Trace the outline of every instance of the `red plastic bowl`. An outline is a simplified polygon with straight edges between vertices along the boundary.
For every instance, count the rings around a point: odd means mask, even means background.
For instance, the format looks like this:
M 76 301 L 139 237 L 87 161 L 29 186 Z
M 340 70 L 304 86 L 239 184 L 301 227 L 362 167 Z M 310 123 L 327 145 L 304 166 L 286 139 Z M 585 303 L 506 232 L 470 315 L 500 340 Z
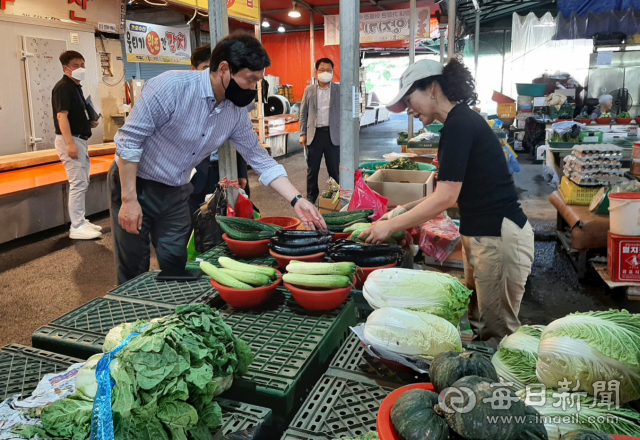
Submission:
M 222 285 L 212 279 L 211 280 L 212 286 L 217 289 L 222 299 L 228 304 L 235 308 L 242 309 L 257 307 L 269 299 L 274 293 L 277 287 L 282 283 L 281 272 L 276 269 L 278 278 L 268 286 L 258 287 L 251 289 L 236 289 Z
M 299 219 L 291 217 L 266 217 L 262 218 L 256 220 L 259 222 L 279 226 L 286 230 L 295 230 L 303 223 Z
M 338 232 L 333 234 L 333 239 L 335 241 L 342 239 L 348 239 L 351 235 L 353 233 L 349 232 Z
M 576 118 L 575 121 L 581 123 L 586 124 L 588 125 L 592 123 L 592 119 L 588 119 Z
M 318 253 L 306 256 L 288 256 L 282 255 L 277 253 L 272 250 L 269 250 L 269 253 L 275 258 L 278 265 L 282 270 L 286 270 L 286 268 L 291 261 L 314 262 L 324 262 L 325 252 Z
M 328 290 L 315 289 L 298 287 L 285 282 L 284 285 L 292 294 L 293 298 L 305 309 L 315 311 L 330 311 L 335 309 L 341 305 L 347 298 L 353 287 L 350 286 L 343 288 Z
M 633 118 L 615 118 L 617 124 L 619 124 L 626 125 L 631 123 L 632 119 Z
M 366 267 L 358 268 L 356 272 L 356 288 L 361 289 L 369 275 L 374 271 L 381 269 L 391 268 L 396 267 L 398 262 L 386 265 L 377 267 Z
M 639 125 L 640 125 L 640 116 L 635 118 L 635 122 Z
M 269 250 L 268 248 L 270 241 L 269 239 L 254 241 L 243 241 L 232 239 L 225 233 L 222 237 L 228 245 L 232 253 L 241 258 L 255 258 L 267 254 Z
M 612 118 L 597 118 L 595 119 L 597 124 L 610 124 L 612 120 Z
M 428 390 L 435 392 L 434 386 L 430 383 L 418 383 L 404 386 L 397 389 L 388 395 L 382 402 L 378 411 L 377 420 L 376 419 L 377 430 L 380 440 L 402 440 L 396 432 L 391 421 L 391 411 L 394 405 L 401 395 L 409 390 L 418 389 Z

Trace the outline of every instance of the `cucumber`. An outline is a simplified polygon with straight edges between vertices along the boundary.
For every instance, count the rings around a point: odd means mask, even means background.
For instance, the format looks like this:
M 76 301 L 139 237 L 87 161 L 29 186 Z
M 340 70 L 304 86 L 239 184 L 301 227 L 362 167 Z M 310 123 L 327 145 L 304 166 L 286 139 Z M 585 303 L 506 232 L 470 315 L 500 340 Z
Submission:
M 269 239 L 275 234 L 275 232 L 269 231 L 249 231 L 235 228 L 225 223 L 220 223 L 221 229 L 230 237 L 235 240 L 246 241 L 255 241 Z
M 391 238 L 397 241 L 400 241 L 405 238 L 405 230 L 402 230 L 395 233 L 391 236 Z
M 356 221 L 366 221 L 368 217 L 361 214 L 353 214 L 355 215 L 340 217 L 334 217 L 324 218 L 326 224 L 339 225 L 346 225 L 352 223 Z
M 356 270 L 356 264 L 347 262 L 339 263 L 310 263 L 295 261 L 296 260 L 290 262 L 286 269 L 289 273 L 315 275 L 335 275 L 352 276 Z
M 276 278 L 276 271 L 274 268 L 261 266 L 256 266 L 236 261 L 228 257 L 219 257 L 218 262 L 223 268 L 230 269 L 236 271 L 255 273 L 265 275 L 272 280 Z
M 274 232 L 282 228 L 279 226 L 268 224 L 249 219 L 234 217 L 230 217 L 220 216 L 215 219 L 221 224 L 225 224 L 233 228 L 237 228 L 245 230 L 256 231 L 269 231 Z
M 225 286 L 237 289 L 243 289 L 247 290 L 252 288 L 251 286 L 240 281 L 223 272 L 211 264 L 204 261 L 200 263 L 200 268 L 205 274 L 209 276 L 217 282 Z
M 371 209 L 359 209 L 361 210 L 344 211 L 346 212 L 329 213 L 323 214 L 321 215 L 325 218 L 340 217 L 349 216 L 357 213 L 362 215 L 368 217 L 374 214 L 375 211 Z
M 371 227 L 371 223 L 357 223 L 345 228 L 343 232 L 352 232 L 358 230 L 365 230 Z
M 267 276 L 262 274 L 239 271 L 230 269 L 223 268 L 219 270 L 241 282 L 254 286 L 267 286 L 270 282 L 270 278 Z
M 340 275 L 310 275 L 291 273 L 283 275 L 283 281 L 290 284 L 307 287 L 316 287 L 332 289 L 347 287 L 351 285 L 351 278 Z

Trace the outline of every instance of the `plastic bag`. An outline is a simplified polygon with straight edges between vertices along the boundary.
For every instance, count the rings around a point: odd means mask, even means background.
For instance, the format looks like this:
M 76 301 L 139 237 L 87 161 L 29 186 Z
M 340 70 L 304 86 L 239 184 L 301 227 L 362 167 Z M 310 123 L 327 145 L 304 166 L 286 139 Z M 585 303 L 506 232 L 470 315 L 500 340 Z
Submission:
M 416 228 L 419 234 L 419 248 L 428 255 L 432 256 L 442 263 L 451 255 L 460 241 L 461 237 L 457 226 L 445 212 Z
M 372 218 L 373 222 L 377 220 L 388 212 L 388 199 L 378 194 L 369 187 L 364 180 L 361 170 L 357 170 L 355 174 L 355 182 L 353 194 L 350 201 L 348 210 L 365 209 L 373 209 L 374 213 Z
M 207 201 L 195 212 L 194 233 L 195 250 L 201 254 L 223 242 L 222 236 L 223 232 L 216 220 L 216 215 L 225 216 L 227 212 L 227 204 L 226 191 L 218 184 L 212 197 Z
M 244 191 L 240 190 L 235 206 L 235 216 L 241 218 L 254 219 L 254 207 L 252 202 L 245 195 Z

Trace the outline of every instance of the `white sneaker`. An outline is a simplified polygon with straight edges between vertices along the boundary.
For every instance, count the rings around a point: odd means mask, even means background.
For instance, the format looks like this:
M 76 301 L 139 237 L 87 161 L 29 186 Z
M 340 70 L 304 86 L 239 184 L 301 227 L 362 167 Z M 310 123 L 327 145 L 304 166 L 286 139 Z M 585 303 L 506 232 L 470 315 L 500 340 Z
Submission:
M 69 237 L 72 239 L 82 240 L 86 240 L 93 239 L 101 237 L 101 232 L 96 230 L 86 223 L 81 226 L 77 228 L 71 227 Z
M 87 220 L 85 220 L 85 224 L 87 225 L 93 229 L 99 232 L 101 232 L 103 228 L 100 226 L 92 223 Z

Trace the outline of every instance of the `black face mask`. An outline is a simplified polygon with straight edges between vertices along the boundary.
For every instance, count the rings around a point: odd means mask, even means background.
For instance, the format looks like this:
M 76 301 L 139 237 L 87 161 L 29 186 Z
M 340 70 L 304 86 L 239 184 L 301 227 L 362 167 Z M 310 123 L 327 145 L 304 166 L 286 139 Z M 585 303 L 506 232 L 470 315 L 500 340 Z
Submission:
M 238 107 L 245 107 L 254 101 L 257 95 L 257 90 L 253 89 L 244 89 L 240 87 L 231 76 L 229 84 L 225 89 L 223 81 L 222 83 L 223 87 L 225 90 L 225 98 L 230 100 L 232 103 Z

